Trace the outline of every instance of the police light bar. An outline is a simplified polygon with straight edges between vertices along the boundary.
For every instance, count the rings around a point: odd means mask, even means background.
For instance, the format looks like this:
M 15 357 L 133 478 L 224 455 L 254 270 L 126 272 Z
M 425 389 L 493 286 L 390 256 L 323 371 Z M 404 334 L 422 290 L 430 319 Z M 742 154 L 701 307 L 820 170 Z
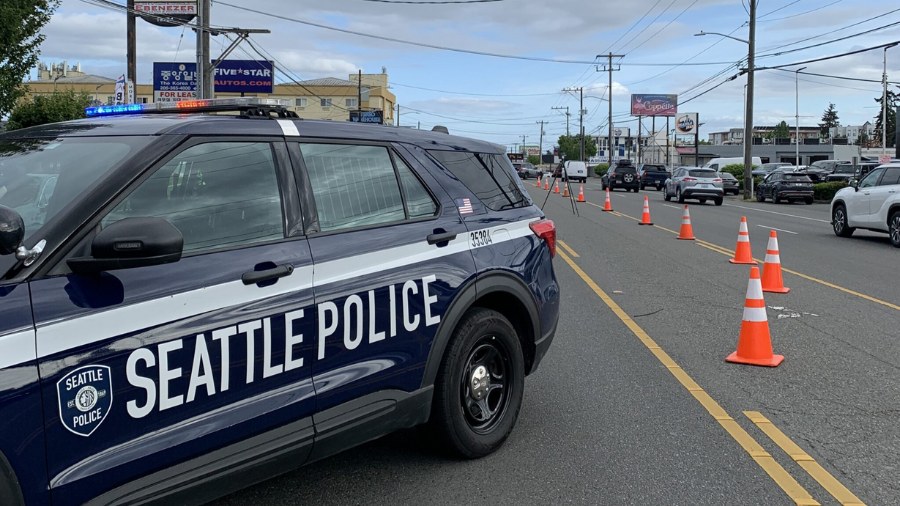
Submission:
M 85 108 L 85 115 L 89 117 L 127 115 L 132 114 L 207 112 L 224 111 L 232 111 L 250 108 L 285 108 L 289 106 L 290 102 L 286 100 L 263 98 L 238 97 L 234 98 L 189 100 L 174 102 L 138 104 L 125 104 L 91 107 Z

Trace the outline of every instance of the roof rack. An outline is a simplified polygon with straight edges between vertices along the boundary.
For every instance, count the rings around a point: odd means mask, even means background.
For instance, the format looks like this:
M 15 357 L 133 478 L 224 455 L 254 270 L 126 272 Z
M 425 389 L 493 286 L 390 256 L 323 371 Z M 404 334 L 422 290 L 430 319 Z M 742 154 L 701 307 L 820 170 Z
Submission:
M 183 101 L 139 104 L 125 104 L 91 107 L 85 108 L 85 116 L 90 117 L 112 116 L 142 114 L 202 113 L 215 112 L 239 112 L 241 117 L 267 118 L 274 116 L 281 118 L 298 118 L 297 113 L 287 109 L 289 102 L 285 100 L 241 97 L 235 98 L 188 100 Z

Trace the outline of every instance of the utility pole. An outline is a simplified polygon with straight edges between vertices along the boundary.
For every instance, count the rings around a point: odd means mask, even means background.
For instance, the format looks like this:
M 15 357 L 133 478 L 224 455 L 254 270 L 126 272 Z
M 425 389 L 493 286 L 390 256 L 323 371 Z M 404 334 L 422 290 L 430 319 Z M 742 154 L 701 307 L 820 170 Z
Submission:
M 609 94 L 609 98 L 608 102 L 609 106 L 608 111 L 608 148 L 609 153 L 608 160 L 609 165 L 612 165 L 613 160 L 612 155 L 613 131 L 612 106 L 612 72 L 620 70 L 620 65 L 614 69 L 612 62 L 613 58 L 623 58 L 625 55 L 615 55 L 610 52 L 608 55 L 597 55 L 598 58 L 605 56 L 608 60 L 603 70 L 607 71 L 609 75 L 608 90 Z M 595 69 L 600 72 L 600 65 Z
M 212 98 L 211 74 L 211 70 L 209 46 L 209 31 L 210 9 L 211 0 L 199 0 L 198 4 L 197 51 L 197 73 L 196 77 L 197 87 L 197 99 L 203 99 Z
M 522 135 L 522 140 L 521 151 L 524 155 L 527 152 L 525 144 L 527 135 Z
M 362 79 L 361 69 L 358 69 L 358 91 L 357 112 L 361 122 L 361 106 L 362 88 L 361 78 Z
M 397 114 L 396 112 L 397 124 L 398 128 L 400 125 L 400 103 L 396 104 Z
M 136 74 L 136 17 L 134 7 L 134 0 L 127 0 L 126 37 L 126 45 L 127 61 L 126 80 L 131 82 L 132 86 L 136 86 L 137 81 Z
M 580 147 L 580 156 L 579 160 L 584 161 L 584 133 L 583 118 L 584 114 L 583 101 L 583 87 L 579 87 L 577 88 L 566 88 L 562 91 L 567 92 L 573 92 L 577 90 L 579 93 L 579 125 Z
M 749 19 L 748 42 L 748 68 L 745 124 L 744 125 L 744 138 L 745 138 L 743 155 L 744 159 L 744 200 L 750 200 L 752 196 L 751 188 L 753 183 L 752 174 L 752 158 L 753 112 L 754 80 L 755 40 L 756 14 L 757 0 L 749 0 Z
M 558 110 L 560 110 L 565 109 L 566 113 L 565 112 L 566 118 L 566 134 L 567 138 L 570 134 L 569 129 L 569 107 L 567 106 L 564 107 L 561 106 L 557 107 L 551 107 L 551 109 Z
M 540 124 L 539 145 L 539 161 L 538 165 L 541 165 L 543 157 L 542 141 L 544 132 L 544 120 L 540 120 L 542 121 L 536 122 Z

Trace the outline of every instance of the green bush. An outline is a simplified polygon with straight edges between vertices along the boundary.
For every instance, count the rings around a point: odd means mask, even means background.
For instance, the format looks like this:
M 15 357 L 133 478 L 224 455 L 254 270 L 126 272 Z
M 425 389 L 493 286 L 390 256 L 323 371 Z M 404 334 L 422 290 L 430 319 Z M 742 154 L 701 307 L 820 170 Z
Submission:
M 837 182 L 829 182 L 819 183 L 814 185 L 814 198 L 817 200 L 824 200 L 831 201 L 835 193 L 840 189 L 849 186 L 846 182 L 839 181 Z
M 609 167 L 609 163 L 600 163 L 594 167 L 594 171 L 596 175 L 600 176 L 604 175 L 607 171 Z

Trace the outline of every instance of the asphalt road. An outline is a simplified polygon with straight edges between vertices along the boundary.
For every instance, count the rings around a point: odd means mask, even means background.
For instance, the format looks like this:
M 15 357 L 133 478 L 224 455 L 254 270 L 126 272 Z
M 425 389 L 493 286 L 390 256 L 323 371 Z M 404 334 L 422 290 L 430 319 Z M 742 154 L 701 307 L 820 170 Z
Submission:
M 850 503 L 854 497 L 868 504 L 897 504 L 900 497 L 900 426 L 895 422 L 900 411 L 900 293 L 897 270 L 899 254 L 882 235 L 859 233 L 851 239 L 836 238 L 830 229 L 827 205 L 750 203 L 728 196 L 723 206 L 689 204 L 696 241 L 676 241 L 683 206 L 663 202 L 660 192 L 612 193 L 613 213 L 602 213 L 603 195 L 595 178 L 589 181 L 577 218 L 567 200 L 551 194 L 544 211 L 556 222 L 561 245 L 554 265 L 562 288 L 563 307 L 557 337 L 541 368 L 527 379 L 525 399 L 516 429 L 500 452 L 478 461 L 448 459 L 433 447 L 424 429 L 397 433 L 218 500 L 215 504 L 549 504 L 737 504 Z M 776 228 L 787 294 L 765 294 L 774 351 L 787 357 L 777 369 L 726 363 L 723 358 L 736 349 L 750 267 L 730 264 L 741 215 L 748 217 L 753 255 L 763 260 L 769 231 Z M 644 195 L 649 196 L 653 227 L 638 226 Z M 540 206 L 546 194 L 528 182 L 530 193 Z

